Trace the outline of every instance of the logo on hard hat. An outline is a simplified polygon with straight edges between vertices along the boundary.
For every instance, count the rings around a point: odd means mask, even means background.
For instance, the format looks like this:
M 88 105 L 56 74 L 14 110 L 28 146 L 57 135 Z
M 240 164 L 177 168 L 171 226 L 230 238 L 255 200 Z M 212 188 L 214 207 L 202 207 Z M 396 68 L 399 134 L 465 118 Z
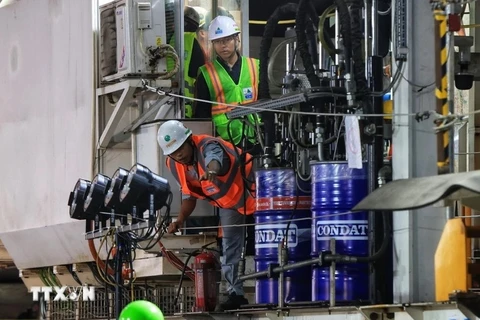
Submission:
M 174 140 L 173 140 L 166 145 L 166 148 L 168 148 L 174 145 L 177 141 L 175 138 Z
M 168 135 L 167 134 L 164 138 L 164 139 L 166 142 L 170 141 L 171 137 Z
M 223 30 L 218 27 L 215 31 L 215 34 L 222 34 L 223 32 Z

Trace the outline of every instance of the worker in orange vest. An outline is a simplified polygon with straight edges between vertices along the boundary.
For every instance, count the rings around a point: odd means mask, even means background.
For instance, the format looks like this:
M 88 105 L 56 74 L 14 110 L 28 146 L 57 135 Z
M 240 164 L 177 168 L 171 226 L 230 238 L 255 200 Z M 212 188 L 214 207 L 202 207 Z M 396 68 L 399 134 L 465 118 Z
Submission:
M 195 209 L 197 199 L 209 201 L 213 205 L 219 208 L 219 214 L 223 232 L 222 245 L 223 243 L 222 272 L 228 284 L 228 299 L 219 305 L 221 310 L 229 310 L 238 309 L 241 305 L 248 304 L 248 300 L 244 296 L 243 283 L 238 280 L 238 267 L 242 252 L 245 236 L 245 228 L 241 226 L 235 227 L 230 226 L 243 224 L 245 215 L 252 215 L 255 211 L 253 162 L 250 154 L 243 154 L 245 166 L 240 166 L 239 155 L 242 155 L 242 151 L 231 144 L 219 138 L 208 135 L 196 135 L 181 122 L 176 120 L 171 120 L 164 123 L 158 130 L 157 141 L 167 159 L 166 164 L 181 187 L 182 195 L 182 202 L 179 215 L 176 221 L 171 223 L 168 228 L 169 233 L 177 232 Z

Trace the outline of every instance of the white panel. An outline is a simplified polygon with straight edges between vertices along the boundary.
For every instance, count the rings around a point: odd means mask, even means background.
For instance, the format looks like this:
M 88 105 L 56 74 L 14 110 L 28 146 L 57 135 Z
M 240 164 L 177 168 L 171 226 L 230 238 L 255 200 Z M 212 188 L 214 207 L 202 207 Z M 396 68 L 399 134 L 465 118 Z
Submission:
M 166 71 L 166 62 L 164 58 L 160 59 L 155 69 L 151 70 L 148 62 L 150 58 L 146 52 L 146 48 L 153 46 L 156 47 L 160 44 L 167 44 L 166 40 L 165 17 L 165 1 L 157 0 L 153 0 L 149 1 L 151 5 L 151 11 L 149 15 L 152 21 L 150 27 L 143 29 L 140 33 L 137 12 L 139 1 L 133 0 L 118 0 L 105 6 L 109 8 L 112 6 L 116 6 L 115 16 L 116 20 L 117 42 L 117 73 L 103 78 L 106 81 L 118 79 L 126 75 L 144 74 L 152 72 L 157 73 L 162 73 Z M 104 7 L 100 7 L 100 11 L 103 11 Z
M 181 195 L 179 186 L 173 176 L 166 167 L 165 163 L 165 159 L 156 139 L 158 129 L 166 120 L 157 120 L 155 122 L 143 125 L 139 127 L 136 133 L 136 142 L 137 162 L 147 167 L 154 172 L 168 180 L 172 189 L 174 195 L 171 210 L 171 215 L 176 216 L 178 215 L 181 202 Z M 196 121 L 182 120 L 188 128 L 190 128 L 194 134 L 212 134 L 213 128 L 211 121 Z M 213 208 L 208 202 L 199 200 L 197 204 L 196 208 L 192 216 L 208 216 L 214 213 Z
M 90 177 L 92 170 L 92 123 L 94 88 L 93 81 L 93 55 L 92 6 L 91 1 L 64 0 L 60 1 L 37 0 L 33 1 L 21 1 L 0 10 L 0 28 L 1 32 L 0 53 L 0 116 L 0 143 L 2 150 L 0 165 L 3 170 L 0 182 L 0 233 L 18 230 L 26 231 L 2 235 L 7 249 L 12 255 L 19 267 L 39 263 L 50 265 L 55 261 L 70 262 L 73 254 L 78 258 L 88 253 L 86 249 L 75 252 L 75 244 L 81 242 L 86 246 L 86 242 L 80 234 L 68 235 L 61 231 L 70 220 L 67 204 L 69 193 L 79 177 Z M 45 236 L 51 231 L 50 237 Z M 30 229 L 36 227 L 45 229 Z
M 85 221 L 74 221 L 67 223 L 47 226 L 5 233 L 0 235 L 2 241 L 19 269 L 25 269 L 90 261 L 94 261 L 89 251 L 88 242 L 84 237 L 85 229 Z M 95 248 L 99 247 L 97 240 Z

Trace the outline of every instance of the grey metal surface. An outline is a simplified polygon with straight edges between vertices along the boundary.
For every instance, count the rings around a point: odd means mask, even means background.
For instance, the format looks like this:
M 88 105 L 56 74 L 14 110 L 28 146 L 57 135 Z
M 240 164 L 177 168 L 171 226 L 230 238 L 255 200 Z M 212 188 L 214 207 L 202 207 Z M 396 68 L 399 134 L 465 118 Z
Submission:
M 426 207 L 435 203 L 441 200 L 448 199 L 456 200 L 480 197 L 480 171 L 475 171 L 409 179 L 402 179 L 393 181 L 378 189 L 371 193 L 352 209 L 355 211 L 372 210 L 377 211 L 397 211 L 408 210 Z
M 231 119 L 240 117 L 258 112 L 264 111 L 266 109 L 279 109 L 283 107 L 307 101 L 306 100 L 305 94 L 301 93 L 299 94 L 287 95 L 274 100 L 258 101 L 244 106 L 248 108 L 237 108 L 227 113 L 228 117 Z M 261 110 L 256 111 L 255 108 L 260 108 Z

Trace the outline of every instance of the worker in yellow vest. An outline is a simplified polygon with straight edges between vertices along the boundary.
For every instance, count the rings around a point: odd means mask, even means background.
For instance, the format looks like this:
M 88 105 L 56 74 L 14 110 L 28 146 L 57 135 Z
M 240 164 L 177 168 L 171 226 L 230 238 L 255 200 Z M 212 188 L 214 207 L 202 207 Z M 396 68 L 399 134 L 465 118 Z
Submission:
M 203 50 L 205 58 L 205 62 L 210 60 L 210 50 L 208 40 L 208 25 L 206 26 L 207 17 L 209 13 L 208 10 L 202 7 L 196 6 L 191 7 L 194 8 L 199 15 L 199 29 L 198 27 L 196 38 Z
M 180 70 L 183 70 L 184 84 L 185 89 L 184 96 L 192 98 L 194 97 L 194 87 L 199 68 L 206 63 L 205 56 L 202 48 L 196 38 L 200 22 L 200 17 L 197 11 L 193 8 L 187 5 L 184 9 L 184 48 L 183 61 L 180 53 L 179 56 L 183 65 L 180 65 Z M 185 117 L 190 118 L 194 117 L 193 106 L 193 101 L 185 98 Z M 167 70 L 174 70 L 174 60 L 170 58 L 167 58 Z M 175 36 L 171 36 L 170 45 L 174 46 L 175 40 Z
M 209 24 L 208 35 L 209 39 L 212 43 L 217 59 L 204 65 L 200 68 L 195 87 L 195 98 L 234 105 L 251 103 L 257 100 L 259 79 L 259 60 L 241 56 L 239 50 L 240 38 L 239 40 L 240 29 L 234 20 L 227 16 L 218 16 Z M 249 115 L 245 121 L 238 119 L 229 119 L 226 113 L 235 108 L 219 104 L 214 104 L 195 101 L 194 106 L 197 118 L 212 118 L 218 135 L 223 139 L 232 143 L 237 146 L 242 147 L 242 141 L 246 143 L 248 149 L 257 144 L 256 126 L 260 121 L 259 115 Z

